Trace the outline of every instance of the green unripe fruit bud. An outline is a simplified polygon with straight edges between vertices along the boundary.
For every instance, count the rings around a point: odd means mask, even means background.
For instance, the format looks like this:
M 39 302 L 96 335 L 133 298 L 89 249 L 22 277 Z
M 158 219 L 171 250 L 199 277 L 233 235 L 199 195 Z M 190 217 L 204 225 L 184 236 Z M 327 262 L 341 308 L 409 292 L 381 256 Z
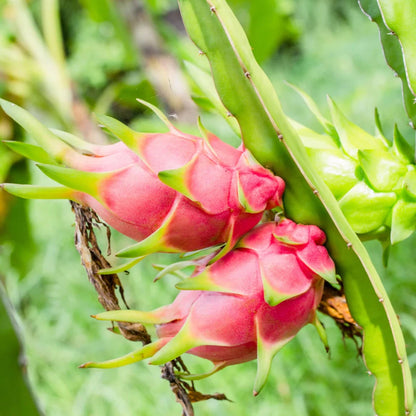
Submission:
M 293 124 L 299 134 L 315 168 L 337 199 L 344 214 L 355 232 L 362 235 L 365 239 L 374 238 L 385 239 L 388 234 L 392 245 L 410 236 L 416 230 L 416 167 L 414 163 L 413 150 L 395 126 L 393 142 L 389 142 L 383 135 L 377 111 L 376 115 L 376 124 L 380 134 L 376 136 L 372 136 L 348 120 L 332 100 L 328 99 L 333 124 L 321 116 L 317 117 L 327 134 L 319 134 L 295 122 Z M 313 101 L 302 91 L 302 97 L 316 116 L 317 106 L 311 108 Z

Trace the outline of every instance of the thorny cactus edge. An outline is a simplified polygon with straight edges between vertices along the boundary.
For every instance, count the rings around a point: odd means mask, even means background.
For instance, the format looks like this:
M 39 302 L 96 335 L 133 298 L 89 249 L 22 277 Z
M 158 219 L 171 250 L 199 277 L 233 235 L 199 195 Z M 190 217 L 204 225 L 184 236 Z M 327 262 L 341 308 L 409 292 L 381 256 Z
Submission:
M 285 182 L 257 163 L 245 148 L 235 149 L 201 127 L 203 138 L 182 133 L 173 126 L 159 110 L 148 104 L 169 127 L 169 133 L 138 133 L 116 120 L 106 116 L 100 117 L 100 123 L 122 141 L 106 146 L 93 145 L 65 133 L 50 131 L 44 127 L 26 111 L 15 105 L 2 101 L 3 109 L 32 135 L 42 147 L 14 142 L 9 143 L 10 147 L 40 163 L 39 167 L 46 175 L 65 186 L 61 187 L 41 187 L 10 184 L 3 184 L 5 190 L 18 196 L 32 198 L 60 198 L 69 199 L 90 206 L 113 228 L 140 242 L 117 253 L 121 257 L 139 257 L 154 252 L 186 252 L 226 243 L 226 248 L 223 253 L 232 248 L 238 239 L 257 224 L 261 220 L 264 210 L 280 206 Z
M 185 379 L 201 379 L 227 366 L 258 359 L 258 369 L 254 387 L 254 395 L 258 394 L 266 381 L 274 355 L 304 326 L 309 323 L 316 325 L 323 339 L 322 328 L 316 317 L 316 309 L 321 299 L 324 279 L 335 279 L 335 266 L 324 247 L 325 235 L 317 226 L 298 225 L 286 218 L 278 223 L 264 223 L 246 234 L 232 251 L 199 273 L 179 283 L 177 287 L 183 290 L 171 304 L 149 312 L 129 310 L 104 312 L 95 316 L 96 319 L 157 324 L 158 340 L 123 357 L 100 363 L 94 362 L 85 363 L 82 367 L 108 368 L 121 366 L 149 358 L 150 364 L 159 365 L 167 362 L 186 352 L 210 360 L 214 365 L 211 372 L 197 375 L 181 374 Z

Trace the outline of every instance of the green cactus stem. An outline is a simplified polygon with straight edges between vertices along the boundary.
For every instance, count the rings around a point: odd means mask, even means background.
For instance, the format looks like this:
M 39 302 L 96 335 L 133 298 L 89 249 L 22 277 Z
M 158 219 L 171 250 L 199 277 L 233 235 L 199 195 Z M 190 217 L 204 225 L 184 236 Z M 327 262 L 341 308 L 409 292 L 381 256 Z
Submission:
M 374 394 L 374 409 L 379 416 L 403 415 L 412 411 L 413 403 L 413 389 L 409 366 L 406 356 L 405 344 L 398 320 L 379 277 L 366 251 L 343 215 L 336 200 L 313 168 L 296 132 L 283 112 L 280 103 L 268 78 L 256 62 L 244 31 L 224 0 L 178 0 L 185 26 L 191 38 L 202 52 L 201 59 L 208 58 L 216 88 L 224 106 L 238 121 L 245 145 L 259 162 L 277 172 L 286 182 L 284 204 L 287 216 L 298 222 L 317 225 L 325 231 L 328 238 L 327 247 L 342 278 L 349 306 L 354 318 L 363 329 L 364 335 L 363 351 L 367 367 L 376 378 Z
M 395 72 L 402 82 L 402 86 L 404 105 L 411 122 L 412 127 L 416 129 L 416 107 L 415 103 L 416 91 L 416 51 L 415 47 L 416 27 L 415 23 L 416 7 L 414 0 L 358 0 L 361 8 L 371 21 L 377 24 L 384 53 L 387 63 Z

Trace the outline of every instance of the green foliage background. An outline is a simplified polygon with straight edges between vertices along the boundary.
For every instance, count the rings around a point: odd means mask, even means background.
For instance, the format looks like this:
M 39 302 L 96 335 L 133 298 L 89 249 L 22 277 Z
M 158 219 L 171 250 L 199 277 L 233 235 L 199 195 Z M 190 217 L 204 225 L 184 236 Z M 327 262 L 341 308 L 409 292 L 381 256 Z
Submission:
M 124 354 L 135 348 L 133 344 L 107 331 L 107 323 L 93 321 L 89 316 L 101 310 L 93 288 L 88 282 L 73 243 L 73 217 L 66 201 L 30 201 L 23 206 L 12 200 L 9 215 L 3 230 L 0 258 L 0 275 L 16 311 L 27 354 L 29 381 L 45 415 L 107 416 L 124 415 L 180 414 L 180 407 L 175 402 L 167 382 L 160 379 L 159 368 L 140 363 L 113 370 L 81 370 L 76 367 L 87 360 L 103 360 Z M 350 118 L 370 132 L 374 130 L 373 109 L 378 106 L 386 129 L 391 132 L 395 121 L 410 141 L 412 134 L 402 107 L 400 85 L 384 62 L 376 28 L 363 15 L 355 2 L 307 1 L 267 1 L 269 13 L 266 27 L 274 31 L 264 48 L 257 47 L 268 74 L 279 89 L 283 104 L 290 116 L 318 130 L 317 125 L 297 95 L 282 82 L 287 80 L 308 92 L 325 111 L 325 95 L 330 94 Z M 368 376 L 352 342 L 344 341 L 333 322 L 325 318 L 332 352 L 329 360 L 312 327 L 307 327 L 276 357 L 266 389 L 256 398 L 251 397 L 256 364 L 252 362 L 228 368 L 208 379 L 197 383 L 197 388 L 205 393 L 224 392 L 233 402 L 206 401 L 195 405 L 197 415 L 290 415 L 297 416 L 372 415 L 371 402 L 372 377 Z M 141 55 L 132 53 L 132 45 L 108 9 L 97 9 L 97 3 L 113 6 L 111 2 L 86 1 L 80 2 L 62 1 L 63 24 L 69 72 L 81 96 L 91 109 L 98 109 L 135 122 L 136 128 L 157 128 L 152 120 L 144 119 L 134 105 L 135 95 L 153 102 L 160 101 L 144 70 Z M 381 250 L 375 242 L 368 245 L 380 271 L 405 331 L 411 368 L 416 366 L 416 311 L 416 259 L 412 253 L 416 238 L 412 237 L 393 249 L 387 270 L 381 266 Z M 154 285 L 152 263 L 169 263 L 174 257 L 170 255 L 154 255 L 134 268 L 130 274 L 121 277 L 130 307 L 140 309 L 152 309 L 174 299 L 174 277 L 168 276 Z M 175 2 L 148 0 L 145 4 L 155 23 L 174 53 L 183 56 L 183 43 L 178 36 L 172 41 L 173 28 L 167 25 L 166 16 L 174 12 Z M 232 4 L 251 36 L 254 48 L 261 43 L 254 23 L 258 18 L 258 10 L 247 12 L 249 1 L 233 0 Z M 232 132 L 212 114 L 203 113 L 204 123 L 226 141 L 236 140 Z M 48 107 L 33 100 L 29 95 L 23 101 L 48 120 Z M 186 363 L 197 373 L 210 365 L 193 357 L 186 357 Z M 26 168 L 16 165 L 12 170 L 14 181 L 26 182 Z M 27 168 L 33 182 L 39 183 L 45 180 L 32 165 Z M 128 240 L 114 234 L 113 252 L 128 244 Z M 8 93 L 8 86 L 0 77 L 0 95 Z M 39 17 L 38 1 L 32 1 L 33 11 Z M 2 406 L 0 415 L 9 416 L 7 406 Z M 1 373 L 0 381 L 7 382 L 7 374 Z M 28 211 L 27 226 L 21 227 L 25 220 Z M 281 11 L 271 16 L 270 10 Z

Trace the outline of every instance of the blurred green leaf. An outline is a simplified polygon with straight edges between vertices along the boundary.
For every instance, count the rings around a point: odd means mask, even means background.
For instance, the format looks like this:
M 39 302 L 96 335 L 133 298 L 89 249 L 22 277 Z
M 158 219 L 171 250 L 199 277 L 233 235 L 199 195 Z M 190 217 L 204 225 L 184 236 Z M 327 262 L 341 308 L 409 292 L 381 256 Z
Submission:
M 288 0 L 267 0 L 257 1 L 247 0 L 242 3 L 240 2 L 242 10 L 248 12 L 249 16 L 249 22 L 246 29 L 247 35 L 253 48 L 253 52 L 258 62 L 263 62 L 268 58 L 286 41 L 295 42 L 299 35 L 299 31 L 294 22 L 292 15 L 293 10 L 295 6 L 295 2 Z M 236 0 L 229 2 L 232 7 Z
M 123 46 L 125 56 L 126 64 L 133 67 L 138 61 L 137 51 L 135 49 L 131 35 L 128 30 L 126 25 L 117 9 L 117 1 L 109 0 L 80 0 L 88 12 L 91 18 L 96 21 L 101 23 L 106 22 L 111 25 L 118 40 Z
M 41 414 L 35 401 L 27 380 L 25 365 L 26 367 L 25 358 L 22 349 L 21 341 L 18 328 L 13 316 L 14 312 L 12 306 L 0 281 L 0 398 L 1 402 L 0 415 L 5 416 L 40 416 Z
M 108 84 L 109 79 L 118 73 L 132 67 L 125 49 L 117 36 L 113 24 L 107 21 L 98 22 L 92 21 L 82 14 L 76 24 L 76 32 L 71 44 L 71 52 L 68 59 L 70 73 L 74 80 L 81 87 L 83 92 L 89 89 L 101 89 Z M 103 53 L 103 45 L 105 45 L 105 53 Z
M 17 271 L 21 278 L 25 277 L 31 267 L 33 259 L 37 253 L 37 247 L 33 239 L 31 231 L 32 227 L 29 218 L 29 206 L 28 201 L 17 198 L 8 198 L 7 202 L 8 206 L 5 210 L 6 216 L 0 230 L 0 246 L 10 245 L 11 252 L 10 255 L 10 262 Z M 29 179 L 26 161 L 23 160 L 17 163 L 14 163 L 12 168 L 7 173 L 7 179 L 11 182 L 20 182 L 27 183 Z

